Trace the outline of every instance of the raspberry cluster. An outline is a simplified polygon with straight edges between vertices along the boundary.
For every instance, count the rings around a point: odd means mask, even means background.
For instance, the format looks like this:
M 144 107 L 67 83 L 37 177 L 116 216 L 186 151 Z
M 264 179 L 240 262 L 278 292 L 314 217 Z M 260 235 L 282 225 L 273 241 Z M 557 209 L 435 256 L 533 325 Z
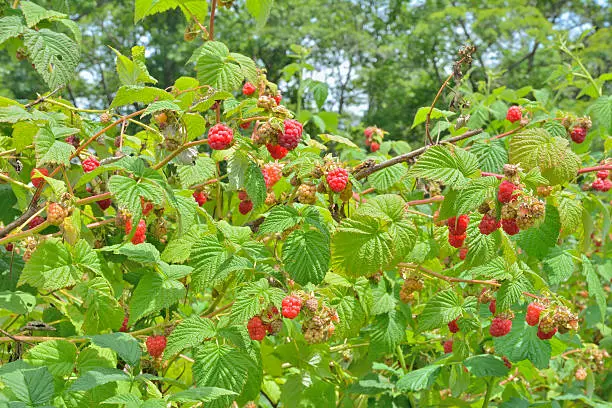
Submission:
M 56 226 L 62 224 L 65 218 L 68 214 L 68 212 L 61 204 L 53 202 L 49 202 L 47 206 L 47 221 L 51 224 Z
M 522 118 L 522 108 L 519 106 L 511 106 L 508 110 L 507 112 L 506 119 L 511 122 L 513 123 L 521 120 Z
M 233 129 L 232 129 L 224 124 L 220 123 L 210 128 L 208 134 L 208 143 L 211 148 L 215 150 L 224 150 L 228 148 L 231 144 L 233 140 Z
M 146 345 L 148 353 L 153 357 L 157 358 L 161 357 L 166 347 L 167 341 L 166 337 L 162 335 L 158 335 L 154 336 L 149 336 L 146 340 Z
M 145 242 L 146 238 L 146 223 L 144 219 L 141 219 L 132 238 L 131 242 L 136 245 Z M 125 222 L 125 232 L 128 236 L 132 230 L 132 222 L 131 218 L 127 218 Z
M 449 232 L 448 240 L 450 245 L 456 248 L 461 248 L 463 245 L 466 238 L 466 233 L 469 222 L 469 215 L 463 214 L 458 217 L 452 217 L 447 220 L 447 224 Z
M 296 296 L 286 296 L 282 301 L 282 315 L 287 318 L 293 319 L 299 315 L 302 305 L 302 299 Z
M 206 203 L 208 199 L 207 194 L 200 190 L 198 191 L 194 191 L 192 195 L 193 197 L 200 207 Z
M 528 325 L 533 326 L 538 325 L 540 318 L 541 312 L 545 309 L 544 305 L 538 303 L 532 302 L 527 306 L 526 313 L 526 321 Z
M 270 305 L 258 315 L 252 317 L 247 324 L 247 330 L 251 339 L 258 341 L 262 341 L 267 334 L 274 335 L 280 332 L 282 328 L 282 320 L 278 310 L 274 305 Z
M 128 325 L 129 317 L 127 316 L 125 316 L 121 326 L 119 330 L 121 332 L 127 332 L 128 330 Z
M 44 178 L 41 176 L 45 176 L 45 177 L 49 175 L 49 171 L 45 168 L 36 168 L 31 171 L 30 176 L 31 181 L 35 188 L 39 188 L 40 184 L 44 182 Z
M 348 182 L 348 172 L 345 168 L 337 167 L 328 171 L 326 175 L 326 180 L 328 185 L 333 192 L 339 192 L 343 191 L 346 187 Z
M 249 96 L 253 94 L 256 90 L 255 86 L 250 82 L 246 82 L 243 87 L 242 91 L 244 95 Z
M 265 163 L 261 169 L 267 189 L 269 189 L 277 183 L 282 177 L 282 166 L 278 163 Z
M 326 306 L 322 306 L 315 311 L 308 314 L 302 325 L 302 332 L 306 341 L 312 344 L 321 343 L 326 341 L 331 337 L 332 337 L 335 331 L 335 327 L 334 322 L 338 322 L 338 317 L 336 311 Z
M 603 192 L 608 192 L 612 187 L 612 180 L 609 179 L 609 171 L 607 170 L 597 171 L 595 181 L 591 185 L 592 189 Z
M 238 195 L 239 200 L 241 200 L 239 204 L 239 212 L 243 215 L 245 215 L 249 213 L 253 208 L 253 203 L 250 199 L 245 191 L 240 191 L 239 190 Z
M 562 124 L 564 125 L 570 136 L 573 142 L 580 144 L 584 142 L 587 134 L 592 125 L 592 120 L 588 117 L 575 118 L 570 115 L 562 120 Z
M 484 214 L 478 226 L 480 232 L 484 235 L 488 235 L 500 228 L 502 222 L 495 217 L 488 214 Z
M 82 161 L 82 166 L 85 173 L 90 172 L 94 170 L 98 167 L 100 166 L 100 162 L 93 156 L 89 156 L 89 157 Z
M 381 144 L 384 137 L 384 131 L 376 126 L 371 126 L 364 129 L 365 142 L 366 146 L 370 147 L 371 152 L 375 152 L 379 150 Z

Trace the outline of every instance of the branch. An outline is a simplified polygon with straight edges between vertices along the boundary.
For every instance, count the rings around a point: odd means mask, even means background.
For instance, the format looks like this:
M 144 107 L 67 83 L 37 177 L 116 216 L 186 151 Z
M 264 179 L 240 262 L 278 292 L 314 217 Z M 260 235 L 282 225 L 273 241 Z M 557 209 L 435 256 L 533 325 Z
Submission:
M 375 172 L 394 165 L 408 161 L 426 152 L 431 146 L 425 146 L 413 151 L 397 156 L 393 158 L 370 167 L 363 168 L 353 175 L 358 180 L 360 180 Z M 478 134 L 482 133 L 484 129 L 475 129 L 454 137 L 441 141 L 443 143 L 454 143 Z
M 183 151 L 191 147 L 194 147 L 199 145 L 208 143 L 208 139 L 203 139 L 201 140 L 193 141 L 185 144 L 181 146 L 174 151 L 160 162 L 153 166 L 153 170 L 158 170 Z
M 25 105 L 24 106 L 26 109 L 41 103 L 45 101 L 45 100 L 53 95 L 63 88 L 63 86 L 60 86 L 48 94 L 44 96 L 39 96 L 36 100 Z
M 583 168 L 578 171 L 578 174 L 581 174 L 590 172 L 594 172 L 604 170 L 608 170 L 612 171 L 612 165 L 599 165 L 601 166 L 587 167 Z

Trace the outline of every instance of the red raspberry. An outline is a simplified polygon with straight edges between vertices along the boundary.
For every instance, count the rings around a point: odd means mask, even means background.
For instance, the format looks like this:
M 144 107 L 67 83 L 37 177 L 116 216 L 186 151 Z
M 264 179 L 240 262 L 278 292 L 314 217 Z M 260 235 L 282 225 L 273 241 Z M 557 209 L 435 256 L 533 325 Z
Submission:
M 240 126 L 240 128 L 245 129 L 245 130 L 249 128 L 251 124 L 251 122 L 244 122 L 246 123 L 242 123 L 238 126 Z
M 278 145 L 279 145 L 289 150 L 295 149 L 299 143 L 301 139 L 303 130 L 302 126 L 298 121 L 291 119 L 286 119 L 284 122 L 284 132 L 278 135 Z
M 583 143 L 586 137 L 587 131 L 585 128 L 581 127 L 574 127 L 571 131 L 570 135 L 572 140 L 576 143 L 580 144 Z
M 451 332 L 452 333 L 456 333 L 460 331 L 460 329 L 457 323 L 457 319 L 455 319 L 448 323 L 448 327 Z
M 273 97 L 273 98 L 278 106 L 279 104 L 280 106 L 280 104 L 282 100 L 282 95 L 280 94 L 278 94 Z
M 247 324 L 247 328 L 249 335 L 251 339 L 259 341 L 263 340 L 266 335 L 267 330 L 263 323 L 262 319 L 258 316 L 254 316 L 249 320 Z
M 367 139 L 371 139 L 373 135 L 377 128 L 373 126 L 371 126 L 364 129 L 364 134 L 366 138 Z
M 612 182 L 608 179 L 603 179 L 597 178 L 592 184 L 592 188 L 599 191 L 604 192 L 605 192 L 609 191 L 612 187 Z
M 538 324 L 539 322 L 541 312 L 546 308 L 542 305 L 537 303 L 532 302 L 527 306 L 526 315 L 526 321 L 530 326 L 534 326 Z
M 509 369 L 510 369 L 512 368 L 512 364 L 506 356 L 502 356 L 502 360 L 503 360 L 505 366 Z
M 287 318 L 294 319 L 300 312 L 302 304 L 302 300 L 298 297 L 294 296 L 286 296 L 282 301 L 282 315 Z
M 517 198 L 513 194 L 515 190 L 519 190 L 519 187 L 512 183 L 506 180 L 503 180 L 499 187 L 498 194 L 498 200 L 502 203 L 508 203 L 515 200 Z
M 242 91 L 244 95 L 249 96 L 253 94 L 256 90 L 255 86 L 251 83 L 250 82 L 246 82 L 243 87 Z
M 153 210 L 154 206 L 153 202 L 147 201 L 143 198 L 145 197 L 140 197 L 142 212 L 144 216 L 146 216 Z
M 512 327 L 512 320 L 499 317 L 495 317 L 492 321 L 491 325 L 489 329 L 491 336 L 495 337 L 499 337 L 507 335 L 510 331 Z
M 208 198 L 206 194 L 202 191 L 194 191 L 194 193 L 192 195 L 193 197 L 200 207 L 206 203 Z
M 82 165 L 84 172 L 88 173 L 94 170 L 98 167 L 100 166 L 100 164 L 98 160 L 93 156 L 89 156 L 89 157 L 82 161 Z
M 238 192 L 238 196 L 239 200 L 244 201 L 249 199 L 248 194 L 243 190 L 242 190 Z
M 556 333 L 558 329 L 556 327 L 552 330 L 548 332 L 544 332 L 540 327 L 538 327 L 537 336 L 542 340 L 547 340 L 552 338 Z
M 277 160 L 279 160 L 283 158 L 287 155 L 288 151 L 288 150 L 281 146 L 277 145 L 267 144 L 266 147 L 268 151 L 273 158 Z
M 456 248 L 458 248 L 462 247 L 464 242 L 466 238 L 466 234 L 459 235 L 455 235 L 449 234 L 448 239 L 450 245 Z
M 465 234 L 469 223 L 469 215 L 464 214 L 457 217 L 453 217 L 449 218 L 447 223 L 450 234 L 455 235 L 461 235 Z
M 112 202 L 110 198 L 109 199 L 105 199 L 97 201 L 98 206 L 99 206 L 102 210 L 103 211 L 110 207 Z
M 468 248 L 462 247 L 464 248 L 460 248 L 459 255 L 460 260 L 465 260 L 468 252 Z
M 371 151 L 374 152 L 378 151 L 380 147 L 380 144 L 376 142 L 372 142 L 370 146 Z
M 501 222 L 503 230 L 509 235 L 514 235 L 518 234 L 519 230 L 519 228 L 516 222 L 516 219 L 512 218 L 510 219 L 502 219 Z
M 508 109 L 506 119 L 513 123 L 522 119 L 522 110 L 520 106 L 512 106 Z
M 46 220 L 42 217 L 40 216 L 36 216 L 28 223 L 29 229 L 32 229 L 38 226 L 44 222 Z
M 348 182 L 348 173 L 346 169 L 340 167 L 331 170 L 327 173 L 326 178 L 327 183 L 333 192 L 338 192 L 342 191 L 345 189 Z
M 239 212 L 243 215 L 245 215 L 249 213 L 253 208 L 253 202 L 249 200 L 244 200 L 246 201 L 241 201 L 239 205 Z
M 45 168 L 37 168 L 33 170 L 32 170 L 30 174 L 32 185 L 33 183 L 34 187 L 38 188 L 40 184 L 44 182 L 44 178 L 41 176 L 47 176 L 49 175 L 49 171 Z
M 453 349 L 453 342 L 452 340 L 448 340 L 443 343 L 444 352 L 447 353 L 445 354 L 452 353 Z
M 496 312 L 496 300 L 492 300 L 489 304 L 489 309 L 492 314 L 495 314 Z
M 278 163 L 265 163 L 261 169 L 265 181 L 266 187 L 268 189 L 275 185 L 282 177 L 282 169 Z
M 123 321 L 122 325 L 119 330 L 121 332 L 127 332 L 128 330 L 128 320 L 129 320 L 128 316 L 125 316 Z
M 478 227 L 482 235 L 488 235 L 495 231 L 501 226 L 501 222 L 495 218 L 487 214 L 485 214 L 481 220 Z
M 66 143 L 67 143 L 77 148 L 79 147 L 80 141 L 78 137 L 74 135 L 70 135 L 72 136 L 69 136 L 64 139 Z
M 601 170 L 596 173 L 596 177 L 600 179 L 605 179 L 609 177 L 609 171 L 607 170 Z
M 145 242 L 146 238 L 146 223 L 144 219 L 141 219 L 136 229 L 134 236 L 132 238 L 131 242 L 136 245 Z M 132 231 L 132 221 L 128 217 L 125 224 L 125 233 L 128 234 Z
M 160 357 L 163 353 L 166 347 L 167 341 L 166 337 L 162 335 L 158 335 L 156 336 L 149 336 L 146 340 L 146 345 L 148 353 L 153 357 L 156 358 Z
M 215 150 L 223 150 L 228 148 L 231 144 L 233 140 L 233 129 L 232 129 L 224 124 L 220 123 L 210 128 L 208 135 L 208 143 L 211 148 Z
M 11 252 L 12 252 L 14 248 L 14 244 L 13 243 L 9 243 L 5 245 L 5 247 L 6 251 Z
M 64 220 L 67 215 L 66 211 L 61 205 L 57 203 L 52 202 L 47 205 L 47 220 L 50 224 L 55 225 L 60 225 Z

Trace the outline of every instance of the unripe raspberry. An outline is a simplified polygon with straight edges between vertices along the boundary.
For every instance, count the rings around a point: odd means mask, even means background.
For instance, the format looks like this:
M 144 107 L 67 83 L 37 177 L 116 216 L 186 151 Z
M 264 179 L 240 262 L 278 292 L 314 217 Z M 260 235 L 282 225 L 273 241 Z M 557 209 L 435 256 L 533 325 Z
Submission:
M 298 188 L 297 195 L 298 201 L 303 204 L 316 204 L 316 186 L 309 184 L 301 184 Z
M 508 203 L 516 198 L 513 191 L 519 190 L 519 187 L 512 183 L 506 180 L 503 180 L 499 187 L 498 194 L 498 200 L 502 203 Z
M 520 106 L 511 106 L 508 110 L 507 112 L 506 119 L 513 123 L 522 119 L 522 110 Z
M 601 170 L 596 173 L 596 177 L 600 179 L 605 179 L 609 177 L 609 171 L 607 170 Z
M 376 142 L 372 142 L 370 146 L 371 153 L 372 152 L 377 152 L 380 148 L 380 144 Z
M 448 239 L 449 244 L 453 247 L 458 248 L 462 247 L 466 238 L 466 234 L 459 235 L 455 235 L 449 234 Z
M 242 190 L 238 191 L 238 199 L 242 201 L 248 200 L 249 199 L 248 195 L 245 190 Z
M 489 331 L 490 335 L 494 337 L 501 337 L 507 335 L 511 331 L 512 325 L 512 320 L 499 317 L 495 317 L 492 321 Z
M 288 154 L 288 150 L 281 146 L 280 145 L 266 144 L 266 147 L 273 159 L 279 160 L 283 158 Z
M 224 150 L 228 148 L 231 144 L 233 140 L 233 129 L 232 129 L 224 124 L 220 123 L 210 128 L 208 135 L 208 143 L 211 148 L 215 150 Z
M 239 205 L 239 212 L 243 215 L 245 215 L 249 213 L 253 208 L 253 202 L 249 200 L 244 200 L 246 201 L 241 201 Z
M 583 143 L 586 137 L 587 131 L 585 128 L 581 127 L 574 127 L 571 131 L 570 135 L 572 140 L 576 143 L 579 144 Z
M 33 170 L 32 170 L 30 174 L 32 184 L 37 188 L 41 185 L 40 184 L 44 182 L 44 178 L 41 176 L 47 176 L 49 175 L 49 171 L 45 168 L 37 168 Z
M 250 82 L 246 82 L 243 87 L 242 91 L 244 95 L 249 96 L 253 94 L 256 90 L 255 86 L 251 83 Z
M 267 163 L 262 166 L 261 170 L 263 175 L 266 186 L 268 189 L 275 185 L 282 177 L 282 170 L 281 166 L 277 163 Z
M 111 121 L 112 117 L 109 112 L 104 112 L 104 113 L 100 115 L 100 122 L 103 123 L 107 123 Z
M 264 200 L 265 205 L 270 206 L 275 205 L 277 202 L 275 193 L 272 191 L 267 193 L 265 201 Z
M 516 219 L 502 219 L 501 221 L 503 230 L 509 235 L 515 235 L 519 233 L 519 228 Z
M 161 357 L 166 347 L 167 341 L 166 337 L 162 335 L 158 335 L 156 336 L 149 336 L 146 341 L 147 350 L 150 355 L 155 358 Z
M 482 235 L 488 235 L 497 230 L 501 225 L 501 221 L 497 220 L 496 218 L 489 215 L 485 214 L 481 220 L 478 227 Z
M 302 301 L 299 297 L 295 296 L 286 296 L 282 301 L 282 315 L 287 318 L 294 319 L 299 314 L 302 305 Z
M 258 316 L 254 316 L 249 320 L 247 324 L 247 328 L 249 335 L 252 340 L 260 341 L 264 339 L 266 335 L 267 331 L 263 323 L 262 319 Z
M 527 306 L 526 315 L 526 321 L 528 325 L 533 326 L 537 325 L 539 322 L 541 313 L 545 308 L 544 306 L 538 303 L 532 302 Z
M 131 242 L 135 245 L 145 242 L 146 238 L 146 223 L 144 219 L 141 219 L 132 238 Z M 132 220 L 129 218 L 127 218 L 125 224 L 125 232 L 128 236 L 131 232 L 132 228 Z
M 465 260 L 468 252 L 468 248 L 462 247 L 461 249 L 460 247 L 459 256 L 460 260 Z
M 497 313 L 496 312 L 496 301 L 494 298 L 489 304 L 489 311 L 493 314 Z
M 452 353 L 453 349 L 453 342 L 452 340 L 448 340 L 443 343 L 444 352 L 447 354 Z
M 266 324 L 266 329 L 267 333 L 271 335 L 275 335 L 279 333 L 282 329 L 283 324 L 282 320 L 279 319 L 271 321 L 267 326 Z
M 112 203 L 112 201 L 109 197 L 109 199 L 106 199 L 100 200 L 96 202 L 97 204 L 102 210 L 103 211 L 110 207 Z
M 449 218 L 447 223 L 448 225 L 449 233 L 452 235 L 461 235 L 465 234 L 469 223 L 469 215 L 464 214 L 457 217 L 453 217 Z
M 460 331 L 460 329 L 457 323 L 457 319 L 455 319 L 448 323 L 448 327 L 451 332 L 452 333 L 456 333 Z
M 32 229 L 38 226 L 44 222 L 46 220 L 42 217 L 40 216 L 36 216 L 28 223 L 29 229 Z
M 128 330 L 128 323 L 129 319 L 128 316 L 125 316 L 121 326 L 119 330 L 121 332 L 127 332 Z
M 147 201 L 143 198 L 145 197 L 140 197 L 142 212 L 144 216 L 146 216 L 153 210 L 154 206 L 153 202 Z
M 166 113 L 165 112 L 161 112 L 161 113 L 154 115 L 154 119 L 160 127 L 165 127 L 168 118 Z
M 77 136 L 73 135 L 72 135 L 65 138 L 64 141 L 69 144 L 76 148 L 78 148 L 80 143 L 80 140 Z
M 67 210 L 58 203 L 50 202 L 47 207 L 47 221 L 51 224 L 56 226 L 61 224 L 67 215 Z
M 538 327 L 537 336 L 542 340 L 547 340 L 553 337 L 556 333 L 558 329 L 556 327 L 552 330 L 547 332 L 543 331 L 541 327 Z
M 587 377 L 587 372 L 585 368 L 584 367 L 580 367 L 576 369 L 575 376 L 576 380 L 580 381 L 584 381 Z
M 326 180 L 331 190 L 335 192 L 339 192 L 344 190 L 348 182 L 348 173 L 346 169 L 339 167 L 329 171 L 326 176 Z
M 284 122 L 284 132 L 278 135 L 278 145 L 279 145 L 289 150 L 295 149 L 299 143 L 301 139 L 303 130 L 302 126 L 298 121 L 291 119 L 286 119 Z
M 192 195 L 193 197 L 200 207 L 206 203 L 208 199 L 207 195 L 202 191 L 194 191 L 194 193 Z
M 315 312 L 318 310 L 319 304 L 318 300 L 314 297 L 309 297 L 305 302 L 304 304 L 306 308 L 310 311 L 314 313 Z
M 89 157 L 82 161 L 82 165 L 84 172 L 88 173 L 94 170 L 98 167 L 100 166 L 100 164 L 98 160 L 93 156 L 89 156 Z

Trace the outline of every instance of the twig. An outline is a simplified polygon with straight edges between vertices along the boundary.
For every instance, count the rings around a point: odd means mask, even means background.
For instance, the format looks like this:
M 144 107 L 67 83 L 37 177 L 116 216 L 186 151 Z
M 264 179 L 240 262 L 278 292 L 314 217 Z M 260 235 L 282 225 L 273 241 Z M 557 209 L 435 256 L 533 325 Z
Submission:
M 101 201 L 107 199 L 111 197 L 111 193 L 110 192 L 106 192 L 104 193 L 84 198 L 77 200 L 75 204 L 78 205 L 83 205 L 95 202 Z
M 35 100 L 23 106 L 26 108 L 26 109 L 36 105 L 43 102 L 48 98 L 49 98 L 63 88 L 63 85 L 55 89 L 48 94 L 44 96 L 40 96 Z
M 608 170 L 612 171 L 612 165 L 599 165 L 601 166 L 587 167 L 583 168 L 578 171 L 578 174 L 581 174 L 591 172 L 599 171 L 604 170 Z
M 500 174 L 493 173 L 487 172 L 481 172 L 481 176 L 484 177 L 491 176 L 501 180 L 504 176 Z
M 431 138 L 429 127 L 430 127 L 431 114 L 438 100 L 441 95 L 443 90 L 448 84 L 453 77 L 455 73 L 451 73 L 444 82 L 439 89 L 431 105 L 426 117 L 425 128 L 426 132 L 426 136 L 430 144 L 434 144 Z
M 211 11 L 209 23 L 209 41 L 213 41 L 214 37 L 214 23 L 216 8 L 217 4 L 217 0 L 212 0 L 211 5 Z
M 426 204 L 437 202 L 440 202 L 444 200 L 444 196 L 440 195 L 439 195 L 425 199 L 409 201 L 405 204 L 406 207 L 411 206 Z
M 5 181 L 19 186 L 23 188 L 27 189 L 31 191 L 34 191 L 34 188 L 27 185 L 19 181 L 12 179 L 12 178 L 1 173 L 0 174 L 0 180 L 4 180 Z
M 161 161 L 152 167 L 154 170 L 158 170 L 170 161 L 175 157 L 188 148 L 197 146 L 199 145 L 208 143 L 208 139 L 204 139 L 200 140 L 194 141 L 182 145 Z
M 4 229 L 0 231 L 0 238 L 7 236 L 13 230 L 26 222 L 34 215 L 40 211 L 42 207 L 34 206 L 36 207 L 31 207 L 27 209 L 24 213 L 15 220 L 7 225 Z M 2 239 L 0 239 L 0 243 L 5 241 Z

